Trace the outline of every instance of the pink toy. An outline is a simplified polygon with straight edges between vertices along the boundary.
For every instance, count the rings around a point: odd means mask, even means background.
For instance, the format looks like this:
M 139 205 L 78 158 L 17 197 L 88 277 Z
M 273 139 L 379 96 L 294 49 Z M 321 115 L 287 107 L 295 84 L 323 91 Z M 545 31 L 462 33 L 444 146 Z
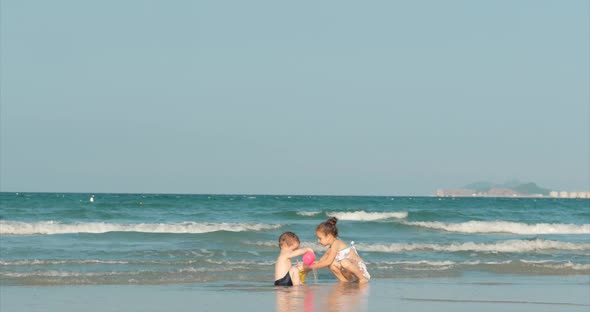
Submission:
M 307 266 L 311 266 L 315 260 L 316 258 L 314 253 L 312 252 L 306 252 L 303 256 L 302 258 L 305 265 L 306 264 Z

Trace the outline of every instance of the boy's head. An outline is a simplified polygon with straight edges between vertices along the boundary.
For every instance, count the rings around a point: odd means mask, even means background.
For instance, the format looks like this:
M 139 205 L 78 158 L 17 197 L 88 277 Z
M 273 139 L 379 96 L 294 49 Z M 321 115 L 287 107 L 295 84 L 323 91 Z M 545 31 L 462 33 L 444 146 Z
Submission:
M 278 240 L 279 242 L 279 246 L 281 249 L 284 248 L 296 249 L 299 248 L 300 242 L 300 241 L 298 237 L 295 233 L 291 232 L 283 232 L 285 233 L 281 234 Z

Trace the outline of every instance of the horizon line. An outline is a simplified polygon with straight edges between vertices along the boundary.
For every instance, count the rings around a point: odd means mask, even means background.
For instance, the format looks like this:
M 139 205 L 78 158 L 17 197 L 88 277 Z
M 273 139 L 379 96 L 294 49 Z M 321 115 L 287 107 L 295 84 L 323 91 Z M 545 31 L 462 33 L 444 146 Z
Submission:
M 18 192 L 12 191 L 0 191 L 0 194 L 18 194 L 23 193 L 52 194 L 85 194 L 90 195 L 101 194 L 106 195 L 110 194 L 123 195 L 176 195 L 211 196 L 275 196 L 286 197 L 288 196 L 303 197 L 380 197 L 399 198 L 404 197 L 427 198 L 452 199 L 467 198 L 488 198 L 503 199 L 507 198 L 516 199 L 589 199 L 587 198 L 565 198 L 546 196 L 536 197 L 538 196 L 437 196 L 436 194 L 430 195 L 343 195 L 321 194 L 267 194 L 245 193 L 165 193 L 145 193 L 141 192 L 137 193 L 123 192 L 67 192 L 45 191 L 41 192 L 35 191 L 22 191 Z
M 357 194 L 353 195 L 345 194 L 301 194 L 269 193 L 265 194 L 261 193 L 187 193 L 179 192 L 181 193 L 169 192 L 104 192 L 70 191 L 63 192 L 61 191 L 4 191 L 0 190 L 0 193 L 34 193 L 57 194 L 117 194 L 128 195 L 132 194 L 143 195 L 196 195 L 205 196 L 209 195 L 232 196 L 325 196 L 338 197 L 336 196 L 347 197 L 436 197 L 436 194 L 428 195 L 369 195 L 367 194 L 363 195 Z

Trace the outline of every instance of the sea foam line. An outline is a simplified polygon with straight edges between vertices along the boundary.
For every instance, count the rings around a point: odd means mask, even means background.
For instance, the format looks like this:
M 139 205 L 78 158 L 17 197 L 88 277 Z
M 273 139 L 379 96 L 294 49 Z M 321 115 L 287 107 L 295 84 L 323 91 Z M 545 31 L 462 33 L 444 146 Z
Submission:
M 469 242 L 446 244 L 418 243 L 367 244 L 363 243 L 356 243 L 357 249 L 361 252 L 396 253 L 418 251 L 451 252 L 480 252 L 497 253 L 501 252 L 508 253 L 520 253 L 546 251 L 556 250 L 565 251 L 590 251 L 590 243 L 576 243 L 539 239 L 533 240 L 508 240 L 489 243 L 483 243 Z M 243 243 L 247 245 L 278 248 L 278 243 L 274 241 L 244 241 Z M 323 251 L 326 249 L 318 244 L 309 242 L 302 242 L 300 247 L 307 247 L 311 248 L 315 251 Z
M 402 219 L 407 218 L 409 212 L 367 212 L 360 210 L 362 211 L 348 212 L 327 212 L 326 215 L 330 217 L 335 217 L 340 220 L 355 221 L 373 221 L 391 219 Z
M 505 221 L 467 221 L 469 222 L 457 223 L 431 222 L 402 222 L 403 224 L 427 228 L 442 230 L 450 232 L 471 233 L 507 233 L 528 235 L 531 234 L 590 234 L 590 224 L 570 224 L 548 223 L 529 224 Z
M 300 211 L 296 213 L 297 215 L 304 216 L 313 216 L 317 215 L 321 213 L 320 211 Z
M 57 234 L 88 233 L 127 232 L 158 233 L 191 234 L 196 234 L 220 231 L 242 232 L 243 231 L 259 231 L 277 229 L 282 225 L 260 224 L 230 223 L 199 223 L 193 222 L 171 223 L 156 223 L 150 224 L 146 223 L 136 224 L 120 224 L 99 222 L 81 223 L 65 223 L 50 221 L 35 222 L 31 223 L 14 221 L 0 221 L 0 234 L 5 235 L 25 235 L 42 234 L 46 235 Z
M 38 259 L 32 260 L 18 260 L 8 261 L 0 260 L 0 266 L 27 266 L 40 265 L 38 266 L 47 265 L 67 265 L 76 264 L 74 265 L 83 264 L 105 264 L 109 265 L 122 264 L 129 264 L 133 263 L 129 261 L 111 260 L 83 259 L 60 260 L 52 259 L 44 260 Z M 150 264 L 154 263 L 144 262 Z
M 223 272 L 241 270 L 246 270 L 250 267 L 242 265 L 236 266 L 226 266 L 204 267 L 187 267 L 174 270 L 163 270 L 159 271 L 151 270 L 121 271 L 92 272 L 70 271 L 46 270 L 40 270 L 25 272 L 0 271 L 0 276 L 19 278 L 24 278 L 35 277 L 39 278 L 58 277 L 98 277 L 121 276 L 129 276 L 152 275 L 158 274 L 162 276 L 173 274 L 202 273 L 219 272 Z
M 403 243 L 385 244 L 357 244 L 358 251 L 392 253 L 412 251 L 428 251 L 451 252 L 488 252 L 495 253 L 499 252 L 512 253 L 520 253 L 551 250 L 574 251 L 586 251 L 590 250 L 590 243 L 576 243 L 556 241 L 550 240 L 537 239 L 533 240 L 510 240 L 493 243 L 479 243 L 471 242 L 448 244 Z
M 156 266 L 170 266 L 174 267 L 181 266 L 188 266 L 210 264 L 228 266 L 242 266 L 246 265 L 253 266 L 265 266 L 274 265 L 277 261 L 259 261 L 247 260 L 233 261 L 208 259 L 180 261 L 142 261 L 132 260 L 128 261 L 114 260 L 82 259 L 69 259 L 65 260 L 49 259 L 43 260 L 35 259 L 33 260 L 16 260 L 8 261 L 0 260 L 0 266 L 19 266 L 23 267 L 32 266 L 38 267 L 43 266 L 64 265 L 126 265 L 143 266 L 147 265 Z
M 542 260 L 534 261 L 520 259 L 522 260 L 492 261 L 487 262 L 477 261 L 466 261 L 462 262 L 448 261 L 431 261 L 427 260 L 409 261 L 398 261 L 370 262 L 366 264 L 377 269 L 391 269 L 400 266 L 413 268 L 420 267 L 442 267 L 445 269 L 458 266 L 495 266 L 518 265 L 530 267 L 536 267 L 559 270 L 562 269 L 569 269 L 577 271 L 584 270 L 590 270 L 590 264 L 580 263 L 573 263 L 570 261 L 562 261 Z

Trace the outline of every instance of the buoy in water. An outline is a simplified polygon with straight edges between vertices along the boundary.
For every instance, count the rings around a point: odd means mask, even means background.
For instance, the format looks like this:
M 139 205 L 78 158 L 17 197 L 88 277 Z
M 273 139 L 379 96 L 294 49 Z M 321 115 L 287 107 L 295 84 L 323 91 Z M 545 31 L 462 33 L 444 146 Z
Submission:
M 94 201 L 94 195 L 92 195 L 89 200 L 92 204 Z

